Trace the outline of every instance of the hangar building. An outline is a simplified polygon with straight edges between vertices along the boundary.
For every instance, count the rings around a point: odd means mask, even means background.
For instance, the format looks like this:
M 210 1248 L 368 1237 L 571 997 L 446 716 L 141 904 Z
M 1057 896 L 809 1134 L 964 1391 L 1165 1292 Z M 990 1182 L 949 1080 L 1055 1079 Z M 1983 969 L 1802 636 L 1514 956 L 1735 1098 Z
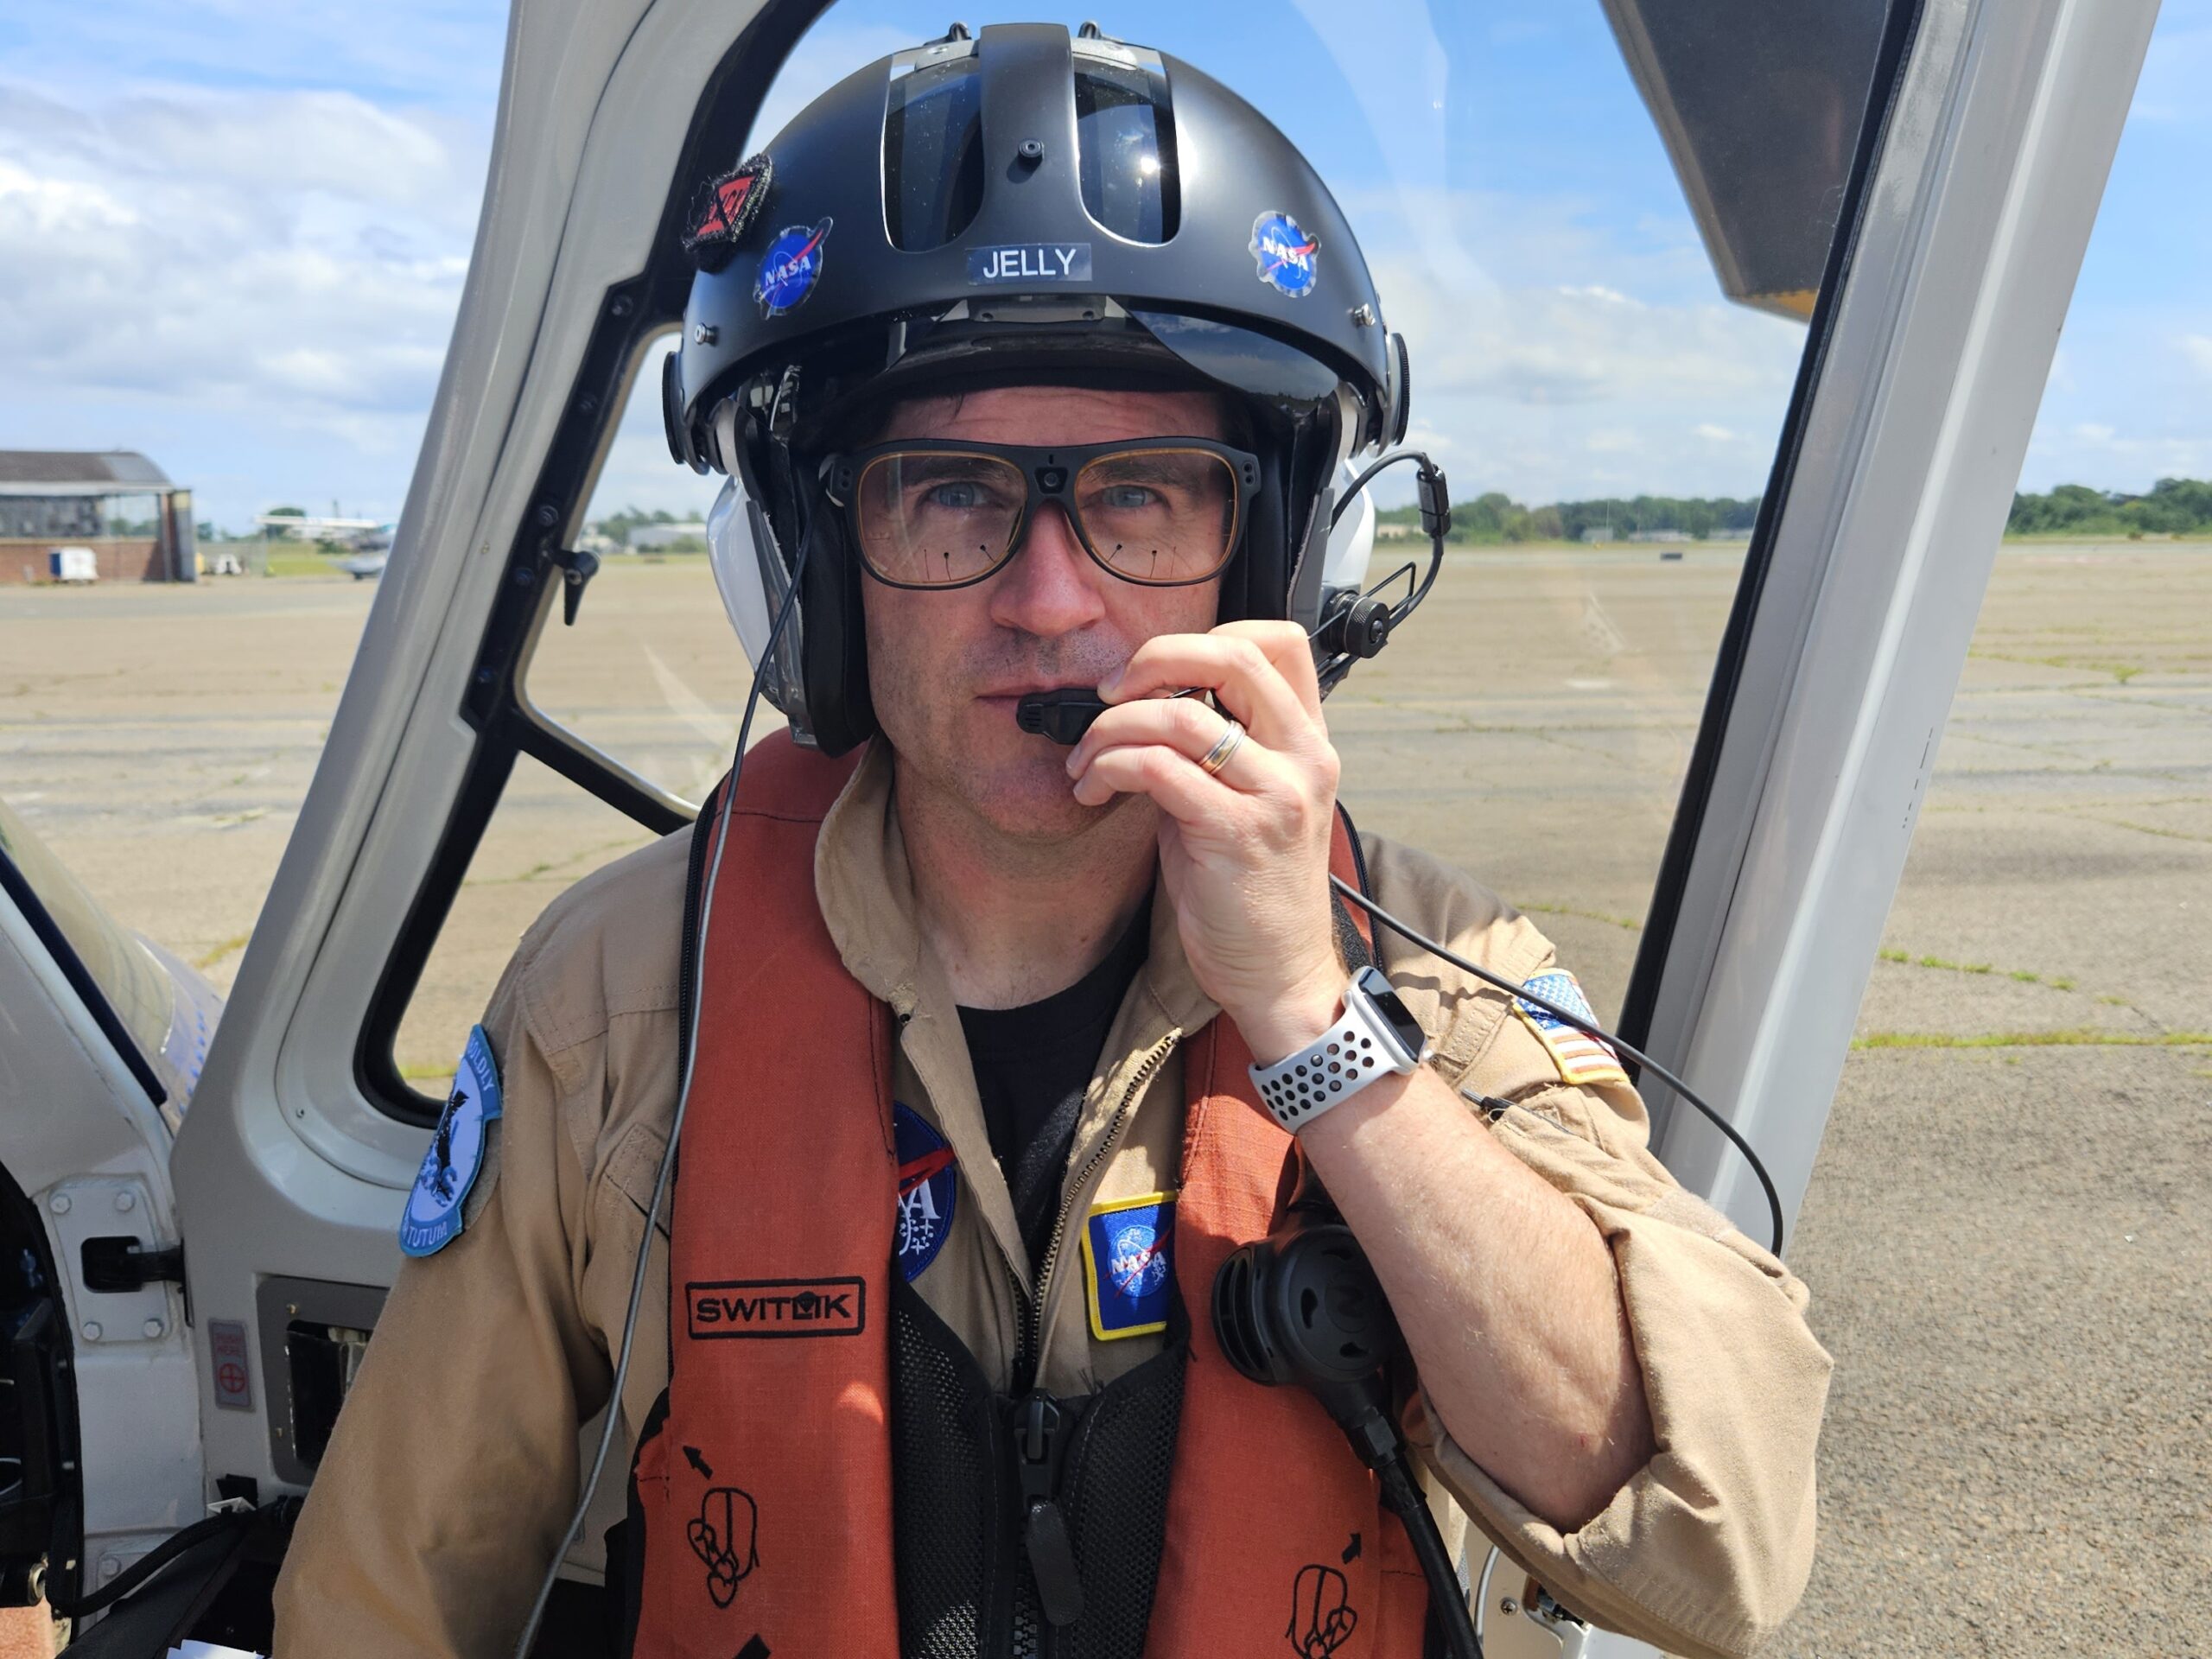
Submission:
M 48 580 L 54 549 L 67 547 L 91 549 L 102 582 L 195 581 L 198 558 L 190 491 L 178 487 L 149 459 L 135 451 L 59 452 L 0 450 L 0 584 Z

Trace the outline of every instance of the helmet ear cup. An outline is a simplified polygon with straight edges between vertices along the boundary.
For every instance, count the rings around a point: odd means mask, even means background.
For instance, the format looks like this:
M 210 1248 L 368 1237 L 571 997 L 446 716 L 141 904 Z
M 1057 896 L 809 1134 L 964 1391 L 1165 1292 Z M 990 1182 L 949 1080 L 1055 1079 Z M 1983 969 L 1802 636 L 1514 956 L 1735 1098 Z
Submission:
M 801 482 L 795 492 L 804 535 L 813 539 L 801 582 L 799 602 L 806 624 L 802 656 L 806 704 L 816 747 L 830 757 L 843 754 L 874 735 L 877 727 L 868 680 L 859 560 L 846 544 L 842 518 L 810 480 Z

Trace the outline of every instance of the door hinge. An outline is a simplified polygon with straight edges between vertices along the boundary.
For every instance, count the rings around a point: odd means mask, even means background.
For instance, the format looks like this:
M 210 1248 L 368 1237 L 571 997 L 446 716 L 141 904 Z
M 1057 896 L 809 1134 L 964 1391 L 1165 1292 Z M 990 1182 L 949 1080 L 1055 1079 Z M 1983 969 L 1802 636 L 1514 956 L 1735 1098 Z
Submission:
M 87 1291 L 104 1293 L 121 1293 L 139 1290 L 156 1282 L 185 1282 L 184 1249 L 181 1243 L 162 1249 L 143 1249 L 138 1240 L 130 1236 L 113 1236 L 86 1238 L 81 1248 L 82 1280 Z

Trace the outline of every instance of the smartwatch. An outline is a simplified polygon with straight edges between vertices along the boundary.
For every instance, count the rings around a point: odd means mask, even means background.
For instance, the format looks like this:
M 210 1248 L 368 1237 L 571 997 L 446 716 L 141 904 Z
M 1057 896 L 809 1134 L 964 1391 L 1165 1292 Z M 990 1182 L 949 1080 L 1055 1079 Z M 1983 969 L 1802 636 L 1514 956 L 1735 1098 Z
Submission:
M 1432 1053 L 1423 1030 L 1380 971 L 1369 966 L 1352 976 L 1344 993 L 1344 1010 L 1327 1031 L 1305 1048 L 1274 1065 L 1249 1070 L 1264 1106 L 1281 1126 L 1294 1134 L 1382 1075 L 1408 1075 Z

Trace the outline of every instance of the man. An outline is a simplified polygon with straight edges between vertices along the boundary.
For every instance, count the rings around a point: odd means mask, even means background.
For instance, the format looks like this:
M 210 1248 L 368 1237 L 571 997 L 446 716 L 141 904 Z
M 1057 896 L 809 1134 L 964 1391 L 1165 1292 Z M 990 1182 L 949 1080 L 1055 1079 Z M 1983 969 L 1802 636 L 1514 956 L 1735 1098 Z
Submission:
M 577 1426 L 609 1402 L 641 1248 L 649 1251 L 617 1443 L 630 1452 L 627 1517 L 608 1552 L 632 1653 L 1421 1654 L 1428 1595 L 1405 1530 L 1314 1401 L 1237 1375 L 1208 1319 L 1214 1268 L 1275 1223 L 1287 1167 L 1309 1167 L 1363 1246 L 1406 1337 L 1396 1400 L 1452 1535 L 1471 1518 L 1569 1609 L 1686 1655 L 1747 1652 L 1795 1604 L 1811 1557 L 1813 1451 L 1828 1370 L 1786 1270 L 1671 1182 L 1645 1150 L 1643 1109 L 1613 1058 L 1408 946 L 1375 951 L 1434 1053 L 1395 1055 L 1326 880 L 1333 869 L 1451 948 L 1518 982 L 1553 965 L 1548 943 L 1490 893 L 1418 855 L 1344 830 L 1313 644 L 1329 483 L 1341 454 L 1402 432 L 1405 381 L 1347 227 L 1281 135 L 1190 69 L 1116 42 L 1027 26 L 963 34 L 855 74 L 703 196 L 690 238 L 702 264 L 668 404 L 678 454 L 741 475 L 762 518 L 750 573 L 718 542 L 723 576 L 795 587 L 798 637 L 761 643 L 762 681 L 820 754 L 770 739 L 700 823 L 582 882 L 531 930 L 493 999 L 407 1225 L 410 1252 L 312 1492 L 278 1596 L 280 1653 L 505 1654 L 575 1500 Z M 1106 709 L 1071 747 L 1022 728 L 1024 698 L 1094 690 Z M 656 1201 L 672 1134 L 683 1152 L 671 1208 Z

